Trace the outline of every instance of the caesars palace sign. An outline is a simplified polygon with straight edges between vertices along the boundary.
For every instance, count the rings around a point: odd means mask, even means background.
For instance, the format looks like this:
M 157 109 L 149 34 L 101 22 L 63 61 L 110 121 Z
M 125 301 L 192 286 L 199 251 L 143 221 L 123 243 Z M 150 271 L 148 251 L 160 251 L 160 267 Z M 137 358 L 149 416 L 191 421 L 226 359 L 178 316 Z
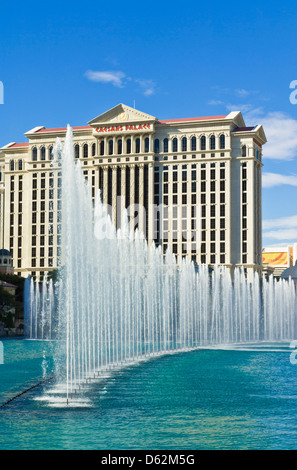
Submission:
M 95 130 L 96 133 L 110 133 L 125 132 L 138 131 L 136 132 L 143 131 L 152 131 L 153 129 L 153 124 L 149 123 L 135 124 L 130 124 L 125 124 L 113 125 L 98 127 L 96 127 Z M 126 112 L 122 112 L 124 113 L 121 113 L 117 116 L 118 120 L 122 122 L 124 121 L 128 121 L 130 115 Z
M 132 125 L 127 125 L 111 126 L 105 127 L 98 127 L 94 130 L 98 133 L 109 133 L 122 132 L 141 131 L 145 131 L 152 130 L 152 125 L 148 123 L 144 124 Z

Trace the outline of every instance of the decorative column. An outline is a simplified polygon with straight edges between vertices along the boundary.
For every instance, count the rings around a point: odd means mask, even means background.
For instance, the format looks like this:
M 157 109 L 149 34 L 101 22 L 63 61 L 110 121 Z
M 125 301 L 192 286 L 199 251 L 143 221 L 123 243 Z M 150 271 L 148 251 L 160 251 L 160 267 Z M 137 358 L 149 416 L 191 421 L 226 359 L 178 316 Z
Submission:
M 151 161 L 148 165 L 148 244 L 151 245 L 153 241 L 154 237 L 154 226 L 155 220 L 154 222 L 155 217 L 154 210 L 154 166 L 152 162 Z
M 104 205 L 107 205 L 108 203 L 108 166 L 106 165 L 107 166 L 102 166 L 103 172 L 103 195 L 102 200 Z
M 134 216 L 135 193 L 135 166 L 134 164 L 130 164 L 129 166 L 130 170 L 130 196 L 129 209 L 128 213 L 130 217 L 130 230 L 134 230 L 133 220 Z
M 145 234 L 145 219 L 144 198 L 144 165 L 145 164 L 141 163 L 138 165 L 139 169 L 139 204 L 138 217 L 139 221 L 138 228 L 139 226 L 139 231 Z
M 117 205 L 117 166 L 113 166 L 112 169 L 112 220 L 115 227 L 116 227 L 116 223 Z
M 118 205 L 120 208 L 120 216 L 122 219 L 125 210 L 126 190 L 126 166 L 124 165 L 120 165 L 121 173 L 121 192 L 120 201 L 118 201 Z M 119 220 L 118 223 L 120 222 Z

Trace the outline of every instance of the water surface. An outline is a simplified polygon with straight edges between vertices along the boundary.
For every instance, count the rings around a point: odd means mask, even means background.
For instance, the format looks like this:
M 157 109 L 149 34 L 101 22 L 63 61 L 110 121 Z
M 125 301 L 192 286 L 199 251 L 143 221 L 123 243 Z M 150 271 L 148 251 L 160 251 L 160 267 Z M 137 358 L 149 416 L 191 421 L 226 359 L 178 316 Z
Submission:
M 111 376 L 84 386 L 86 392 L 79 394 L 79 400 L 74 407 L 66 406 L 65 401 L 61 402 L 58 394 L 53 394 L 54 384 L 50 383 L 35 388 L 0 409 L 0 449 L 191 449 L 297 449 L 297 366 L 290 363 L 290 350 L 288 344 L 261 345 L 263 346 L 244 346 L 234 349 L 208 349 L 160 357 L 111 374 Z M 10 340 L 4 341 L 5 355 L 5 364 L 0 366 L 0 402 L 4 403 L 12 395 L 48 375 L 52 366 L 51 355 L 53 345 L 49 342 Z

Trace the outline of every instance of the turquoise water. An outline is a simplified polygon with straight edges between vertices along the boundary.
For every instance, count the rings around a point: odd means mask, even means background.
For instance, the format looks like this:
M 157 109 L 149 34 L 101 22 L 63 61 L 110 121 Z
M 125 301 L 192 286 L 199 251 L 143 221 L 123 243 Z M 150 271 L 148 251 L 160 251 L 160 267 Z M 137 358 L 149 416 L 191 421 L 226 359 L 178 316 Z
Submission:
M 297 449 L 297 366 L 290 363 L 291 350 L 288 345 L 268 345 L 260 350 L 254 346 L 233 350 L 209 349 L 171 355 L 151 360 L 113 374 L 104 380 L 87 385 L 82 405 L 75 408 L 49 406 L 49 402 L 39 399 L 52 393 L 52 384 L 36 387 L 0 409 L 0 449 L 168 449 Z M 53 343 L 9 339 L 4 341 L 5 363 L 0 366 L 0 403 L 5 403 L 9 398 L 42 379 L 45 373 L 51 374 Z

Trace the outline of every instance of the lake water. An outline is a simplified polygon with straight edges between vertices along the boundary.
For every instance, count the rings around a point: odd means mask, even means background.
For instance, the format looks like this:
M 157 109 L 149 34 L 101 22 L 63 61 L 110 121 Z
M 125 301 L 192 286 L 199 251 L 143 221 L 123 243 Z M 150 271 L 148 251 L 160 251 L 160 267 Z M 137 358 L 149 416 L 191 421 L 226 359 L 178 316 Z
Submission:
M 297 449 L 297 366 L 290 363 L 291 350 L 288 344 L 247 345 L 231 349 L 208 349 L 159 357 L 121 371 L 115 371 L 110 376 L 87 385 L 74 408 L 56 400 L 48 401 L 53 395 L 54 384 L 50 382 L 28 391 L 0 409 L 0 449 L 141 449 L 167 450 L 232 449 Z M 4 339 L 4 364 L 0 366 L 0 404 L 51 375 L 54 342 L 31 341 L 19 339 Z

